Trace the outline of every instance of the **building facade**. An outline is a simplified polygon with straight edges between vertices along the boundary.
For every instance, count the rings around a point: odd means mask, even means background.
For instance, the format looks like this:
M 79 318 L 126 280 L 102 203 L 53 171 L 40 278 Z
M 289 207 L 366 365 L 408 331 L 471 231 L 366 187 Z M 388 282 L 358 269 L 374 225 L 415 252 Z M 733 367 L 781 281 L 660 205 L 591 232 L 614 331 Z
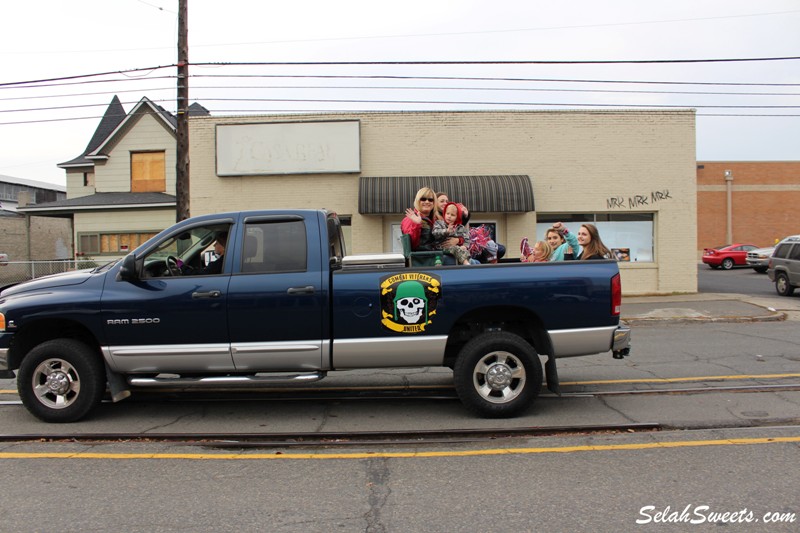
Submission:
M 521 238 L 542 239 L 547 226 L 559 220 L 576 232 L 581 222 L 595 222 L 605 243 L 619 254 L 625 294 L 696 292 L 697 203 L 694 111 L 622 111 L 519 111 L 330 113 L 228 117 L 193 117 L 190 121 L 191 215 L 245 209 L 296 208 L 325 208 L 339 213 L 349 224 L 349 253 L 372 253 L 399 250 L 398 231 L 405 207 L 411 206 L 416 189 L 423 184 L 445 189 L 452 199 L 471 206 L 471 224 L 490 223 L 498 241 L 507 245 L 508 257 L 517 257 Z
M 71 228 L 67 220 L 39 216 L 27 217 L 23 214 L 26 207 L 39 205 L 64 199 L 65 195 L 64 187 L 37 181 L 7 176 L 0 176 L 0 253 L 6 254 L 11 261 L 59 260 L 72 258 L 72 240 Z
M 772 162 L 697 162 L 697 181 L 698 221 L 697 234 L 698 254 L 702 254 L 702 249 L 716 247 L 723 244 L 746 243 L 764 247 L 773 245 L 777 239 L 800 233 L 800 221 L 796 209 L 800 202 L 800 162 L 794 161 Z

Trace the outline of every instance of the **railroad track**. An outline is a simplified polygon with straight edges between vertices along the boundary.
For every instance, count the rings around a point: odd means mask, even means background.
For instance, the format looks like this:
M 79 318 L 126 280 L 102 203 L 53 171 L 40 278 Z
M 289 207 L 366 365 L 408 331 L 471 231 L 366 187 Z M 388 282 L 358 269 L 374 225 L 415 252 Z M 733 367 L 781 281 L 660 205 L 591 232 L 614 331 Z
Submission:
M 226 389 L 205 390 L 201 389 L 132 389 L 134 395 L 125 402 L 159 399 L 188 402 L 197 401 L 249 401 L 343 401 L 412 399 L 429 400 L 457 400 L 455 389 L 449 385 L 404 385 L 402 386 L 326 387 L 307 388 L 303 387 L 275 387 L 251 388 L 246 390 Z M 792 382 L 765 384 L 759 383 L 729 385 L 721 377 L 688 378 L 594 381 L 562 383 L 562 391 L 558 396 L 543 388 L 540 398 L 563 398 L 634 395 L 681 395 L 719 393 L 754 393 L 788 391 L 800 391 L 800 383 Z M 21 405 L 15 390 L 0 388 L 0 398 L 0 405 Z M 629 388 L 604 390 L 600 386 L 628 384 L 647 385 L 651 388 Z M 675 386 L 690 381 L 701 382 L 722 381 L 716 385 Z
M 343 447 L 357 445 L 396 445 L 475 442 L 513 438 L 643 432 L 677 429 L 667 424 L 649 423 L 625 424 L 495 428 L 380 431 L 363 431 L 340 433 L 313 432 L 273 433 L 137 433 L 113 432 L 104 433 L 54 432 L 56 426 L 44 425 L 44 432 L 32 434 L 12 433 L 0 434 L 0 442 L 161 442 L 224 449 L 309 447 Z M 408 385 L 398 386 L 303 388 L 274 388 L 222 391 L 138 390 L 125 403 L 226 401 L 239 402 L 315 401 L 320 402 L 341 401 L 346 402 L 394 400 L 457 401 L 455 390 L 449 385 Z M 787 391 L 800 391 L 800 382 L 729 384 L 731 380 L 721 380 L 717 377 L 705 377 L 704 381 L 721 381 L 713 385 L 700 382 L 701 378 L 677 378 L 673 380 L 640 380 L 567 382 L 560 397 L 545 391 L 540 395 L 540 399 L 577 398 L 634 395 L 681 395 L 727 393 L 757 393 Z M 13 390 L 5 389 L 0 391 L 0 406 L 22 406 Z M 800 423 L 799 419 L 795 420 L 741 422 L 740 427 Z M 633 384 L 655 388 L 614 388 L 605 390 L 601 387 Z M 688 381 L 698 382 L 697 386 L 683 386 Z M 778 380 L 787 379 L 781 375 Z
M 131 433 L 84 433 L 0 434 L 0 442 L 58 442 L 62 441 L 77 442 L 139 441 L 180 443 L 218 448 L 246 448 L 365 445 L 372 444 L 405 444 L 471 442 L 517 437 L 550 436 L 554 435 L 647 432 L 661 430 L 661 425 L 654 423 L 630 423 L 606 425 L 460 429 L 380 431 L 264 433 L 163 433 L 153 434 Z

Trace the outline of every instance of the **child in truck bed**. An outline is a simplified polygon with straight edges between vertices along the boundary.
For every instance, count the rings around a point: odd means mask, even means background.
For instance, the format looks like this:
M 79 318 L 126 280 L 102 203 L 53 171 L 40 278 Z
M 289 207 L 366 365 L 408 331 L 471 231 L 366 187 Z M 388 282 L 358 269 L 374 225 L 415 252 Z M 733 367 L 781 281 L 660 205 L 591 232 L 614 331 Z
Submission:
M 443 213 L 444 220 L 437 220 L 434 224 L 432 230 L 432 235 L 437 243 L 437 247 L 442 250 L 446 254 L 453 256 L 459 264 L 470 265 L 469 240 L 469 229 L 462 222 L 462 214 L 460 206 L 456 203 L 450 202 L 445 205 Z M 459 242 L 455 245 L 448 245 L 444 243 L 454 236 Z

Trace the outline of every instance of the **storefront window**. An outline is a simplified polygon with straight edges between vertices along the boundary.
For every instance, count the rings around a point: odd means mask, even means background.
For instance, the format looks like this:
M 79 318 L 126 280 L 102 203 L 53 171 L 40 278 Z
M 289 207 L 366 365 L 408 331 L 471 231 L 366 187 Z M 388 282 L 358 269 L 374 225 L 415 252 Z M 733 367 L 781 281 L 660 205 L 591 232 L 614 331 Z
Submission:
M 653 230 L 654 215 L 650 213 L 575 214 L 556 213 L 552 214 L 537 214 L 536 239 L 544 239 L 546 231 L 552 224 L 559 221 L 565 224 L 571 232 L 577 233 L 581 224 L 589 222 L 596 225 L 602 240 L 606 246 L 616 253 L 618 260 L 626 262 L 654 262 L 654 244 Z

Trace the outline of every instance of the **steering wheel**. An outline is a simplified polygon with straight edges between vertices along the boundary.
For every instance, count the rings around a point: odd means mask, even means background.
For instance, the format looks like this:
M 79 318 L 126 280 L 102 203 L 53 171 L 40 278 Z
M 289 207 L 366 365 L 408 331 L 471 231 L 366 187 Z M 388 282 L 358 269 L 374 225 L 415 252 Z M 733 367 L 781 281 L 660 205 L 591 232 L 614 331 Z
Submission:
M 182 272 L 179 266 L 179 260 L 175 256 L 169 255 L 165 260 L 165 275 L 172 276 L 181 276 Z

